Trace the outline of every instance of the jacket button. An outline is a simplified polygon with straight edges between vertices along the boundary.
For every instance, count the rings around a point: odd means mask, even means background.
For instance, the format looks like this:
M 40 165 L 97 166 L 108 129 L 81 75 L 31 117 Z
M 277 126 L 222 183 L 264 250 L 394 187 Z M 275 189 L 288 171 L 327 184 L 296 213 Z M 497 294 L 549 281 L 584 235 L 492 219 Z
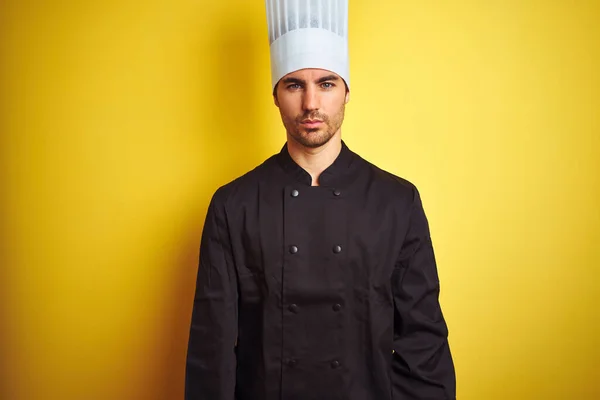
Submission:
M 340 304 L 336 304 L 332 306 L 333 310 L 337 312 L 341 310 L 342 306 Z
M 296 254 L 298 251 L 298 247 L 293 245 L 291 247 L 290 245 L 289 252 L 292 254 Z
M 333 247 L 333 252 L 337 254 L 341 252 L 342 251 L 342 247 L 338 245 L 337 245 Z
M 294 313 L 298 313 L 299 309 L 299 308 L 296 304 L 292 304 L 288 306 L 289 311 L 293 312 Z
M 297 365 L 297 360 L 293 359 L 293 358 L 289 359 L 288 358 L 287 364 L 291 367 L 293 367 Z
M 292 190 L 291 192 L 291 196 L 294 197 L 298 197 L 299 195 L 299 191 L 297 190 Z
M 336 188 L 333 192 L 334 196 L 336 196 L 336 197 L 341 195 L 341 191 L 337 189 Z
M 331 366 L 332 368 L 336 368 L 340 367 L 340 362 L 336 360 L 335 360 L 331 362 Z

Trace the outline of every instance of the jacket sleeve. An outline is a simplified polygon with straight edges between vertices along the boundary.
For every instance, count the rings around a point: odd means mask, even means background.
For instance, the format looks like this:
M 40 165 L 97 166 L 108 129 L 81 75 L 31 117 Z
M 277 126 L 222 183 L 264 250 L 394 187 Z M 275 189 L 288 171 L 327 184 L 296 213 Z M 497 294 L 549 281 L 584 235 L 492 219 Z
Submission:
M 439 302 L 439 294 L 440 288 L 435 258 L 428 224 L 417 189 L 413 187 L 413 200 L 411 205 L 409 226 L 401 250 L 399 258 L 392 276 L 392 287 L 394 299 L 394 349 L 392 362 L 393 399 L 430 400 L 454 400 L 456 395 L 454 367 L 448 343 L 448 331 Z
M 198 271 L 187 354 L 185 388 L 185 400 L 233 400 L 236 380 L 236 368 L 235 345 L 237 334 L 237 282 L 223 202 L 217 190 L 209 206 L 201 239 Z

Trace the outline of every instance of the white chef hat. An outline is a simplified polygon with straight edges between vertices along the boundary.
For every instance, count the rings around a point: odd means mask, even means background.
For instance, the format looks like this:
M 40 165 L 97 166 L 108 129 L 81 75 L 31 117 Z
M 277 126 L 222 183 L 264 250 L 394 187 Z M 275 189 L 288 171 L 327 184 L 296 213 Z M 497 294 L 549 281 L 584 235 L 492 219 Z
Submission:
M 341 76 L 349 89 L 348 34 L 348 0 L 266 0 L 266 6 L 270 46 L 272 88 L 274 89 L 279 80 L 289 73 L 306 68 L 315 68 L 329 70 Z

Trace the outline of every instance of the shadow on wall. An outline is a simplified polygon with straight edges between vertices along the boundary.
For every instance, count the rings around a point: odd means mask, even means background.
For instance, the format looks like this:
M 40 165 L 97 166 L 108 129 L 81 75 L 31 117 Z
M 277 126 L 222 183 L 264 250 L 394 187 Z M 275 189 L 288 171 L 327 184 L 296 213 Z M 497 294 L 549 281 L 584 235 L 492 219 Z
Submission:
M 195 49 L 199 61 L 209 73 L 196 81 L 200 83 L 196 90 L 200 93 L 196 98 L 203 99 L 204 106 L 199 105 L 195 124 L 200 146 L 197 153 L 206 155 L 201 162 L 200 183 L 207 189 L 191 191 L 203 194 L 198 204 L 188 211 L 191 217 L 186 231 L 181 231 L 178 257 L 173 261 L 174 271 L 171 291 L 167 293 L 163 330 L 160 334 L 158 350 L 162 362 L 156 362 L 148 377 L 155 382 L 162 382 L 160 392 L 150 394 L 157 399 L 174 399 L 183 398 L 184 391 L 185 363 L 198 262 L 198 252 L 205 212 L 214 190 L 250 170 L 262 162 L 260 149 L 266 138 L 257 107 L 257 99 L 265 95 L 265 89 L 257 84 L 257 65 L 256 60 L 257 50 L 261 43 L 249 36 L 247 32 L 261 32 L 260 28 L 254 26 L 242 17 L 238 20 L 232 20 L 230 15 L 220 17 L 224 22 L 209 40 L 203 41 L 199 49 Z

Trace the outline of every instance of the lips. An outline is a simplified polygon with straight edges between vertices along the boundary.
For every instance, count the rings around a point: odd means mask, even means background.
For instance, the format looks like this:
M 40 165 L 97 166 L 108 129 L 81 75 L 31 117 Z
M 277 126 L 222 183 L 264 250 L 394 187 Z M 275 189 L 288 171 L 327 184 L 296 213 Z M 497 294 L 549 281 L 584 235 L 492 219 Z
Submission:
M 323 121 L 321 120 L 310 120 L 306 119 L 308 120 L 303 120 L 301 123 L 302 125 L 310 128 L 317 127 L 323 123 Z

